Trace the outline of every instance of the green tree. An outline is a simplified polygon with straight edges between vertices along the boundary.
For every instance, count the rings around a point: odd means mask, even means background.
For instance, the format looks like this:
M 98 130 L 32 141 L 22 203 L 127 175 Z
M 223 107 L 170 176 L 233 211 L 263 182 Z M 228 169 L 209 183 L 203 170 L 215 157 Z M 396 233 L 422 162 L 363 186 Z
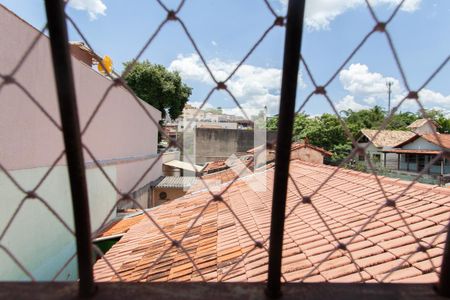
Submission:
M 400 113 L 393 115 L 392 118 L 387 127 L 387 129 L 394 130 L 407 130 L 407 126 L 409 125 L 418 119 L 418 117 L 416 114 L 409 112 L 400 112 Z
M 438 127 L 438 131 L 442 133 L 450 133 L 450 119 L 446 117 L 446 116 L 442 110 L 434 109 L 428 109 L 430 110 L 425 110 L 425 117 L 433 120 L 437 123 Z M 421 113 L 419 112 L 418 111 L 417 115 L 422 118 L 423 117 Z
M 360 130 L 365 128 L 370 129 L 375 128 L 379 128 L 386 116 L 386 112 L 379 106 L 376 106 L 370 109 L 364 109 L 356 112 L 349 109 L 345 111 L 341 112 L 346 122 L 351 133 L 356 137 Z
M 174 72 L 168 71 L 163 65 L 152 64 L 147 60 L 136 63 L 128 74 L 124 78 L 126 82 L 139 98 L 153 106 L 161 111 L 163 117 L 165 117 L 167 110 L 171 118 L 174 119 L 181 115 L 182 111 L 192 92 L 192 88 L 183 83 L 178 72 Z M 123 64 L 127 67 L 132 62 L 127 62 Z

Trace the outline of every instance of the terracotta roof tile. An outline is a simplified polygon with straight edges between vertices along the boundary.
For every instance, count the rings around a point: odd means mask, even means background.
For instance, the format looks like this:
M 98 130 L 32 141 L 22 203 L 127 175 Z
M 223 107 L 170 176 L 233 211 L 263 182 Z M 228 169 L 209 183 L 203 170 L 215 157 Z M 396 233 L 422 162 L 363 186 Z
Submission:
M 123 234 L 127 232 L 132 226 L 138 223 L 143 219 L 145 215 L 143 213 L 137 214 L 139 215 L 134 214 L 125 217 L 112 220 L 109 224 L 106 225 L 104 229 L 100 230 L 101 231 L 97 234 L 97 238 L 113 236 Z
M 387 191 L 390 199 L 398 199 L 395 207 L 383 206 L 386 202 L 378 184 L 373 175 L 344 170 L 340 170 L 324 183 L 336 169 L 330 166 L 314 164 L 293 160 L 290 167 L 290 172 L 296 186 L 290 181 L 288 189 L 282 272 L 287 281 L 376 282 L 382 281 L 403 282 L 430 282 L 437 279 L 435 269 L 440 267 L 448 219 L 450 215 L 450 193 L 445 193 L 443 189 L 428 185 L 414 185 L 406 192 L 407 182 L 380 177 L 380 182 Z M 208 192 L 199 190 L 148 211 L 165 233 L 173 239 L 179 240 L 184 236 L 179 249 L 145 217 L 131 228 L 107 254 L 106 258 L 125 281 L 220 281 L 263 281 L 267 279 L 268 254 L 266 250 L 270 229 L 271 193 L 274 169 L 250 176 L 268 189 L 264 191 L 253 191 L 248 181 L 240 179 L 233 183 L 223 195 L 223 201 L 214 201 Z M 114 281 L 119 280 L 102 258 L 95 265 L 95 279 L 99 281 Z M 312 205 L 302 203 L 296 187 L 304 195 L 309 195 L 322 186 L 312 198 Z M 229 183 L 226 179 L 217 186 L 218 190 L 225 189 Z

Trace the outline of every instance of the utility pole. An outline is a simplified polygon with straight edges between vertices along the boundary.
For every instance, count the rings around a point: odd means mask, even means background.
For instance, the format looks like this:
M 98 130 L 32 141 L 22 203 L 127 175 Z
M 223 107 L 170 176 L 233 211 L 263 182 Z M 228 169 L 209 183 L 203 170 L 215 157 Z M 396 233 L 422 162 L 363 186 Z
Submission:
M 391 88 L 393 84 L 393 82 L 389 81 L 387 82 L 386 83 L 386 84 L 388 88 L 388 114 L 390 113 L 391 109 Z

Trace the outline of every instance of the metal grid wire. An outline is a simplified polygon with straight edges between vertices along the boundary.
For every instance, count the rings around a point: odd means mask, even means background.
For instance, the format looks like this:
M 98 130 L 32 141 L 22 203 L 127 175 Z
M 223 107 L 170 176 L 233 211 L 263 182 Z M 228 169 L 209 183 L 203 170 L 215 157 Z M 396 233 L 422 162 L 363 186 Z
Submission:
M 353 150 L 325 180 L 321 181 L 317 188 L 304 194 L 290 174 L 290 182 L 294 185 L 300 200 L 286 213 L 286 219 L 295 212 L 297 208 L 303 205 L 308 205 L 312 207 L 330 235 L 335 245 L 334 249 L 330 252 L 306 274 L 300 281 L 304 281 L 315 273 L 320 267 L 325 262 L 337 251 L 342 251 L 356 268 L 362 281 L 368 280 L 362 276 L 363 267 L 358 265 L 348 247 L 365 230 L 368 225 L 374 221 L 383 208 L 388 208 L 397 213 L 407 230 L 409 235 L 414 238 L 417 248 L 417 252 L 423 252 L 428 258 L 432 266 L 433 271 L 440 274 L 427 251 L 433 248 L 440 235 L 448 231 L 449 223 L 429 242 L 417 237 L 403 215 L 407 212 L 396 206 L 397 201 L 405 195 L 410 190 L 435 162 L 448 155 L 447 151 L 434 127 L 430 126 L 433 130 L 433 135 L 439 143 L 440 153 L 429 162 L 424 167 L 404 190 L 391 196 L 385 189 L 374 165 L 366 151 L 382 130 L 386 129 L 394 115 L 407 99 L 411 99 L 418 105 L 421 116 L 427 119 L 424 107 L 419 98 L 419 92 L 428 85 L 450 60 L 448 55 L 417 89 L 412 89 L 409 84 L 393 41 L 388 29 L 389 25 L 395 17 L 406 0 L 403 0 L 397 5 L 386 21 L 379 20 L 369 0 L 364 0 L 375 26 L 370 30 L 350 53 L 344 61 L 323 85 L 318 84 L 314 78 L 313 73 L 307 63 L 305 57 L 301 56 L 301 62 L 307 75 L 315 88 L 309 93 L 299 107 L 297 113 L 301 111 L 314 95 L 321 95 L 332 109 L 333 113 L 338 117 L 347 137 L 352 142 Z M 374 33 L 380 33 L 384 35 L 401 77 L 402 82 L 408 92 L 390 112 L 378 129 L 371 141 L 363 146 L 359 145 L 351 133 L 346 123 L 340 115 L 331 97 L 327 92 L 326 88 L 335 80 L 337 76 Z M 348 228 L 355 233 L 349 238 L 339 239 L 325 220 L 326 214 L 318 209 L 314 202 L 314 196 L 319 195 L 321 190 L 344 166 L 359 155 L 364 155 L 369 167 L 369 171 L 373 175 L 378 186 L 383 195 L 384 202 L 369 214 L 364 214 L 368 219 L 358 228 Z M 403 268 L 416 253 L 411 253 L 398 264 L 389 270 L 380 282 L 386 281 L 396 270 Z M 350 211 L 356 209 L 340 204 Z M 330 203 L 335 201 L 329 198 Z M 339 224 L 345 227 L 346 224 Z
M 331 251 L 303 277 L 302 281 L 309 277 L 337 251 L 343 251 L 355 266 L 363 282 L 362 269 L 355 261 L 348 247 L 377 216 L 382 209 L 387 207 L 398 214 L 417 245 L 417 251 L 426 253 L 436 273 L 437 269 L 427 251 L 434 246 L 434 241 L 427 242 L 416 236 L 405 219 L 403 210 L 396 206 L 396 201 L 401 198 L 436 161 L 448 154 L 442 145 L 439 135 L 434 131 L 434 136 L 440 144 L 441 152 L 420 171 L 415 179 L 400 193 L 392 198 L 385 189 L 366 151 L 370 143 L 363 147 L 359 146 L 344 121 L 339 114 L 331 97 L 327 92 L 327 88 L 361 48 L 374 34 L 379 33 L 384 35 L 408 93 L 391 111 L 378 130 L 374 138 L 386 127 L 401 105 L 408 99 L 415 101 L 420 108 L 421 115 L 425 116 L 425 111 L 418 94 L 444 67 L 450 61 L 450 56 L 446 57 L 438 67 L 424 81 L 422 85 L 415 89 L 410 86 L 388 29 L 390 24 L 406 0 L 400 1 L 386 21 L 380 21 L 368 0 L 365 3 L 375 24 L 326 82 L 322 85 L 317 83 L 305 57 L 301 56 L 301 63 L 314 88 L 305 98 L 299 107 L 297 112 L 301 111 L 314 95 L 321 95 L 330 106 L 342 125 L 348 138 L 353 143 L 353 150 L 329 176 L 319 184 L 317 188 L 311 189 L 305 195 L 305 188 L 298 185 L 290 174 L 289 178 L 299 196 L 297 203 L 286 212 L 286 220 L 300 207 L 307 204 L 312 207 L 334 241 L 335 248 Z M 120 86 L 126 89 L 151 122 L 165 138 L 170 141 L 169 146 L 160 152 L 157 157 L 147 168 L 132 187 L 125 192 L 118 188 L 88 145 L 83 143 L 82 147 L 96 166 L 119 196 L 115 204 L 111 207 L 100 228 L 104 227 L 116 209 L 119 202 L 125 200 L 132 201 L 171 244 L 159 255 L 137 281 L 145 280 L 147 274 L 167 253 L 175 248 L 184 254 L 191 263 L 198 276 L 205 280 L 203 275 L 183 243 L 186 238 L 210 205 L 217 203 L 224 206 L 233 216 L 254 244 L 253 248 L 242 256 L 219 280 L 226 279 L 227 275 L 254 250 L 263 249 L 269 254 L 268 244 L 269 239 L 261 240 L 250 233 L 231 206 L 221 197 L 240 178 L 240 173 L 217 193 L 213 192 L 202 177 L 199 178 L 210 196 L 194 220 L 180 238 L 176 239 L 167 234 L 154 218 L 133 197 L 133 192 L 170 147 L 181 147 L 178 141 L 170 138 L 159 124 L 158 120 L 154 119 L 124 80 L 124 76 L 129 73 L 166 24 L 173 22 L 179 25 L 198 55 L 214 86 L 208 91 L 195 115 L 186 127 L 188 129 L 199 112 L 207 103 L 214 92 L 222 90 L 230 96 L 243 115 L 248 118 L 240 103 L 227 86 L 228 82 L 274 28 L 285 26 L 285 16 L 279 16 L 267 0 L 261 0 L 273 17 L 273 21 L 263 32 L 225 80 L 219 81 L 213 73 L 189 29 L 179 15 L 187 1 L 183 0 L 175 9 L 168 8 L 161 0 L 155 0 L 161 8 L 162 20 L 149 36 L 143 47 L 139 50 L 132 61 L 121 74 L 106 71 L 111 83 L 98 102 L 81 131 L 81 137 L 88 131 L 92 122 L 108 98 L 109 93 L 116 87 Z M 365 155 L 372 173 L 384 197 L 385 202 L 369 214 L 365 223 L 357 229 L 353 228 L 354 234 L 344 242 L 339 239 L 327 223 L 327 215 L 315 205 L 315 196 L 320 194 L 321 190 L 345 164 L 358 155 Z M 0 234 L 0 249 L 6 253 L 31 280 L 35 281 L 34 277 L 9 249 L 2 244 L 2 240 L 9 230 L 14 219 L 26 203 L 32 199 L 39 201 L 57 218 L 70 234 L 76 235 L 71 228 L 37 191 L 66 153 L 64 149 L 54 161 L 44 175 L 33 189 L 27 191 L 14 177 L 0 161 L 0 169 L 23 194 L 23 198 Z M 59 122 L 52 117 L 32 94 L 14 77 L 47 29 L 47 24 L 41 30 L 18 61 L 16 67 L 8 74 L 0 73 L 0 93 L 6 85 L 16 85 L 26 96 L 57 129 L 62 132 Z M 89 40 L 72 18 L 66 14 L 65 19 L 81 37 L 84 43 L 99 57 Z M 98 247 L 93 245 L 95 253 L 101 256 L 120 281 L 121 276 Z M 73 254 L 54 276 L 53 281 L 74 260 L 77 254 Z M 388 278 L 392 272 L 399 268 L 411 258 L 412 253 L 398 266 L 393 267 L 386 275 L 384 279 Z M 193 160 L 187 155 L 188 162 L 193 165 Z M 92 238 L 96 237 L 99 232 L 92 232 Z M 246 163 L 248 167 L 253 162 L 253 158 Z M 102 69 L 107 70 L 99 58 Z M 449 229 L 447 225 L 442 232 L 443 233 Z M 287 280 L 282 273 L 282 279 Z

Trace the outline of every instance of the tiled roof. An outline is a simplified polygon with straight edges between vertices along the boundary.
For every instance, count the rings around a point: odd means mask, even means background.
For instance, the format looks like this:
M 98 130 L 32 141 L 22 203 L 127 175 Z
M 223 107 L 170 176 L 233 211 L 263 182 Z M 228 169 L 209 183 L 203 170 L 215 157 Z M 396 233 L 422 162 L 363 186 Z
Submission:
M 313 149 L 319 152 L 320 152 L 326 156 L 332 157 L 330 156 L 334 155 L 330 152 L 322 148 L 308 143 L 302 142 L 294 142 L 296 143 L 292 143 L 291 150 L 292 151 L 303 148 L 308 148 Z
M 420 136 L 431 143 L 438 145 L 442 145 L 444 148 L 449 149 L 450 149 L 450 134 L 437 134 L 438 138 L 436 138 L 436 135 L 432 134 L 427 134 Z
M 105 237 L 114 236 L 125 233 L 134 225 L 142 221 L 145 216 L 145 214 L 141 213 L 137 214 L 135 213 L 130 216 L 129 216 L 111 221 L 106 227 L 97 234 L 97 238 L 101 238 Z
M 204 167 L 203 170 L 204 173 L 210 173 L 220 171 L 228 168 L 228 167 L 225 162 L 225 160 L 219 160 L 217 161 L 207 162 Z
M 361 129 L 361 133 L 365 136 L 377 147 L 393 147 L 398 145 L 412 138 L 417 135 L 414 133 L 409 131 L 391 130 L 383 130 Z M 374 140 L 374 136 L 379 132 L 379 133 Z
M 437 126 L 438 124 L 433 120 L 426 119 L 422 118 L 423 119 L 419 119 L 410 124 L 407 128 L 414 129 L 421 127 L 427 123 L 427 122 L 431 122 L 433 125 Z
M 395 148 L 401 147 L 414 141 L 419 138 L 422 138 L 431 143 L 439 146 L 442 145 L 445 149 L 450 149 L 450 134 L 445 134 L 437 133 L 436 135 L 432 134 L 416 135 L 405 141 L 394 146 L 397 147 Z M 438 138 L 437 140 L 436 136 L 437 134 Z
M 191 177 L 171 176 L 166 176 L 154 187 L 159 188 L 188 188 L 195 184 L 197 180 L 197 177 L 189 176 Z
M 293 160 L 290 165 L 290 174 L 303 195 L 309 195 L 323 184 L 317 193 L 311 197 L 312 204 L 303 202 L 291 180 L 288 187 L 287 212 L 291 212 L 286 219 L 285 228 L 282 273 L 286 281 L 376 282 L 387 281 L 432 283 L 438 279 L 433 267 L 439 271 L 450 212 L 450 189 L 417 183 L 405 190 L 410 183 L 396 179 L 380 177 L 380 181 L 389 199 L 397 198 L 395 207 L 383 205 L 386 199 L 373 175 L 323 165 L 319 165 Z M 150 214 L 168 236 L 177 241 L 184 237 L 181 244 L 184 248 L 176 248 L 147 218 L 134 226 L 105 256 L 124 281 L 200 281 L 263 281 L 267 279 L 268 254 L 266 250 L 269 234 L 272 197 L 273 168 L 265 172 L 254 175 L 254 183 L 267 187 L 267 191 L 255 192 L 246 180 L 237 180 L 223 195 L 224 203 L 212 200 L 208 192 L 197 192 L 150 210 Z M 103 258 L 95 263 L 95 280 L 100 281 L 119 281 Z M 262 242 L 265 248 L 256 247 L 255 241 Z M 419 243 L 431 246 L 418 249 Z M 336 240 L 347 246 L 341 248 Z

